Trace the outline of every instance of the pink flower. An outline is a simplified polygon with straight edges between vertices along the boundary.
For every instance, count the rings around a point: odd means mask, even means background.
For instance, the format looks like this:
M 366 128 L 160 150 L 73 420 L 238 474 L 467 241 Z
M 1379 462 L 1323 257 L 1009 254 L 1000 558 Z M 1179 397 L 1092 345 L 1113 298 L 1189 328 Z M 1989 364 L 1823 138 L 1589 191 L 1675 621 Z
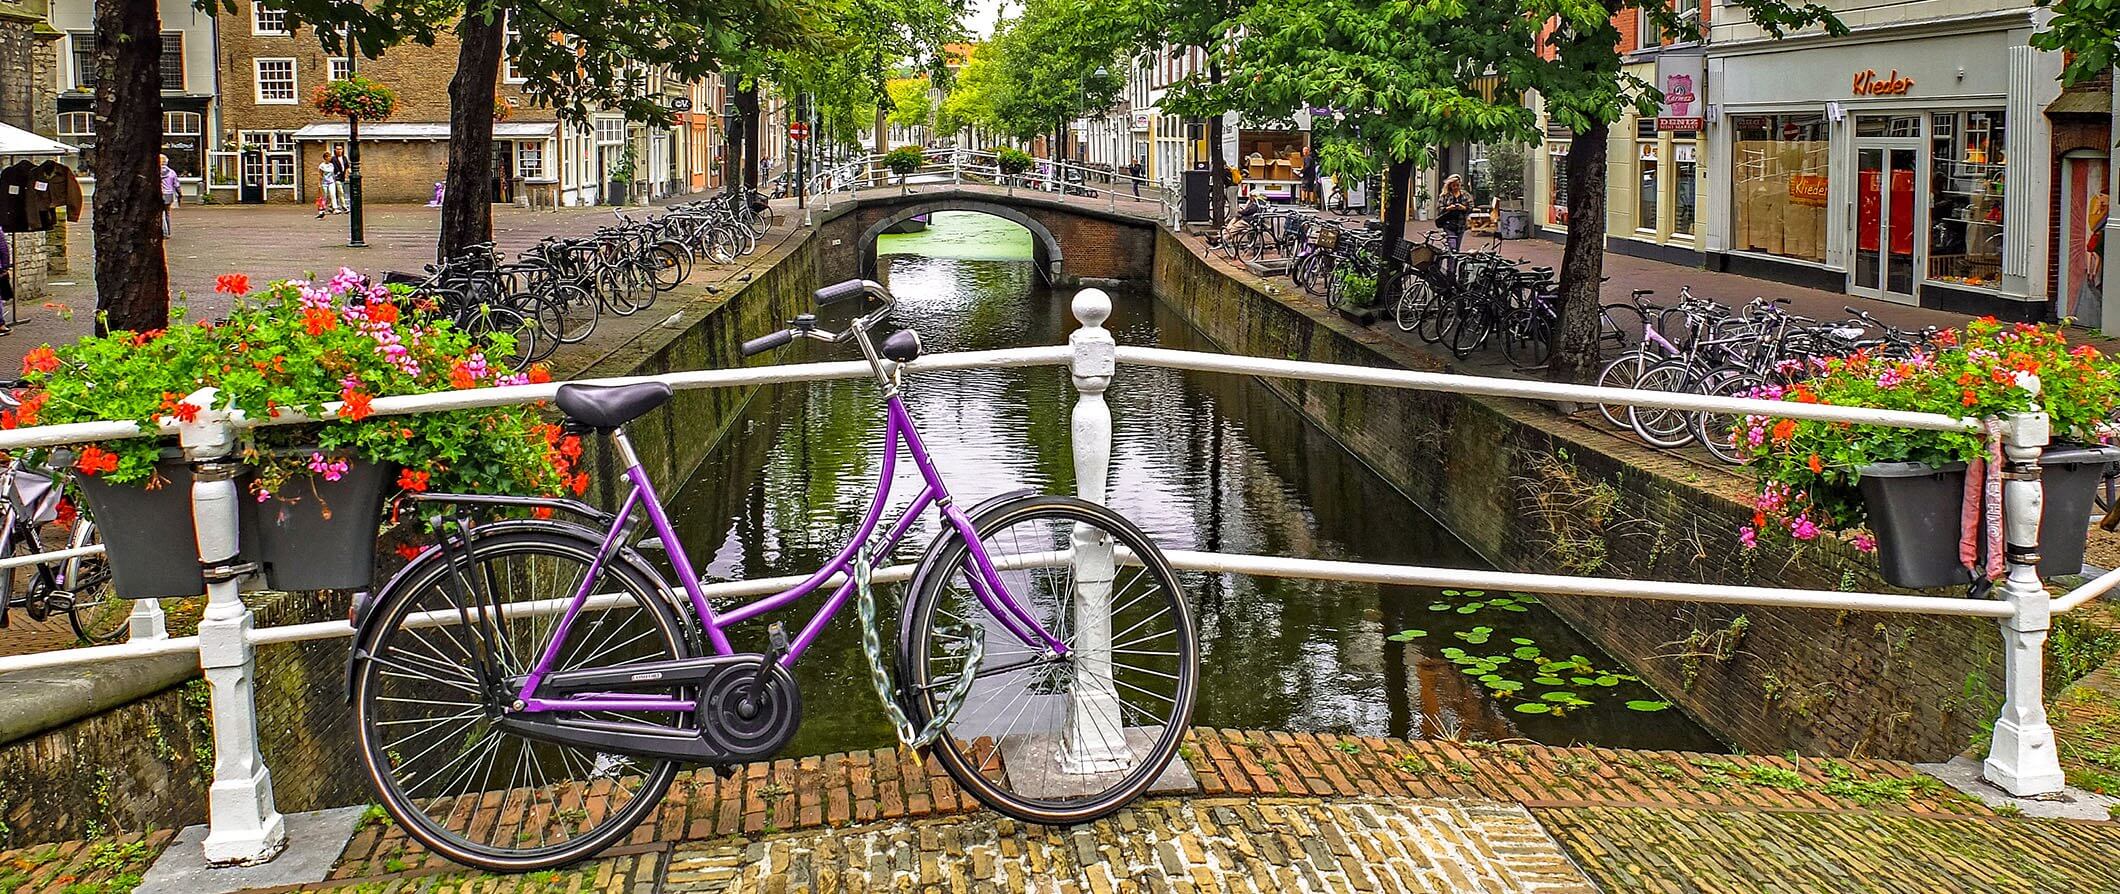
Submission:
M 308 462 L 308 466 L 311 471 L 321 476 L 327 481 L 339 481 L 350 468 L 350 463 L 342 458 L 329 458 L 320 453 L 313 453 Z
M 1796 517 L 1790 524 L 1790 534 L 1797 540 L 1807 542 L 1816 539 L 1820 532 L 1820 528 L 1805 514 Z
M 1854 546 L 1859 551 L 1866 553 L 1876 552 L 1877 542 L 1874 535 L 1866 531 L 1855 533 L 1851 539 Z
M 1738 535 L 1741 546 L 1748 550 L 1757 548 L 1757 532 L 1752 526 L 1743 526 L 1738 529 Z

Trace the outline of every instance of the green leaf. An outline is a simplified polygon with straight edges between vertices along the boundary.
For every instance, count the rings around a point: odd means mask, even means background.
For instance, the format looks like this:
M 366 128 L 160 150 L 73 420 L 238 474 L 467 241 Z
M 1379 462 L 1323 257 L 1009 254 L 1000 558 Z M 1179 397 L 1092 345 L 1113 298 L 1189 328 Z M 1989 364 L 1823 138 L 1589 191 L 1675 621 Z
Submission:
M 1534 715 L 1541 714 L 1548 714 L 1553 712 L 1553 707 L 1547 703 L 1527 701 L 1516 704 L 1511 709 L 1517 713 Z
M 1417 629 L 1408 629 L 1387 636 L 1386 639 L 1396 642 L 1409 642 L 1415 639 L 1428 636 L 1428 631 Z
M 1631 710 L 1642 712 L 1655 712 L 1664 710 L 1672 706 L 1669 702 L 1660 700 L 1629 700 L 1624 705 Z

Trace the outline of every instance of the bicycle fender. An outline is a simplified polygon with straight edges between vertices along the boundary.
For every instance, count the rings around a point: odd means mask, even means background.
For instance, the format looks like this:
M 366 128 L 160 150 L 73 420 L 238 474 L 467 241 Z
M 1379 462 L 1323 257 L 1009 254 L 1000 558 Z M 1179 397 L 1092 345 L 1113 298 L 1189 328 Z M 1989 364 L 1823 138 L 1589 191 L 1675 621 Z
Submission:
M 369 656 L 378 625 L 373 607 L 380 605 L 400 587 L 435 564 L 446 561 L 444 552 L 431 546 L 397 572 L 368 599 L 370 609 L 355 631 L 345 666 L 345 697 L 348 705 L 352 704 L 355 675 L 360 663 Z M 542 519 L 507 519 L 478 525 L 473 536 L 497 534 L 528 530 L 574 539 L 582 544 L 592 553 L 601 547 L 605 533 L 572 523 Z M 695 651 L 700 647 L 697 618 L 689 603 L 679 601 L 661 573 L 631 546 L 620 549 L 614 558 L 625 563 L 651 583 L 656 593 L 672 606 L 684 627 L 689 644 Z
M 1023 488 L 995 495 L 973 506 L 965 514 L 976 531 L 982 518 L 1020 501 L 1046 496 L 1037 490 L 1032 488 Z M 917 592 L 921 583 L 932 573 L 939 562 L 941 549 L 954 533 L 954 528 L 945 531 L 928 545 L 909 580 L 906 591 L 909 594 Z M 897 643 L 895 672 L 898 680 L 908 679 L 910 672 L 912 627 L 910 605 L 901 609 Z M 912 706 L 905 700 L 901 685 L 901 708 L 911 716 Z

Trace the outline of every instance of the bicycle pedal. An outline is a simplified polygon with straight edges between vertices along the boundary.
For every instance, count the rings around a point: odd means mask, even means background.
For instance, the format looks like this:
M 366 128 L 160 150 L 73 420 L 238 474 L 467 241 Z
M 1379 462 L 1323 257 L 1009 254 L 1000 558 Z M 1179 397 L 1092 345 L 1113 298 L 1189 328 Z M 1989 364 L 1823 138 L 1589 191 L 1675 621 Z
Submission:
M 777 660 L 781 656 L 788 654 L 790 650 L 790 642 L 784 626 L 780 621 L 769 623 L 768 630 L 770 649 L 769 654 L 772 660 Z

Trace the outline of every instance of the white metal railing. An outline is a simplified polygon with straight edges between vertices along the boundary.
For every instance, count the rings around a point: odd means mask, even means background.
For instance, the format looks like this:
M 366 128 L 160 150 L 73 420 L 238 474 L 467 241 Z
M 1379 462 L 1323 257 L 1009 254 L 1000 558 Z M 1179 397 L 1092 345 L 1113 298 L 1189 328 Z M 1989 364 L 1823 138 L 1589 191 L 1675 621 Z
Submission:
M 2029 411 L 2008 417 L 2007 454 L 2021 470 L 2005 483 L 2005 520 L 2011 547 L 2008 579 L 1989 600 L 1487 571 L 1192 551 L 1171 551 L 1173 566 L 1193 571 L 1441 587 L 1479 587 L 1624 598 L 1996 618 L 2005 639 L 2006 697 L 1984 768 L 1987 778 L 2019 796 L 2057 791 L 2064 784 L 2042 699 L 2042 648 L 2052 614 L 2076 608 L 2120 585 L 2120 571 L 2105 574 L 2055 600 L 2035 571 L 2041 486 L 2035 457 L 2048 440 L 2046 415 Z M 285 825 L 273 805 L 269 772 L 258 750 L 252 688 L 255 646 L 351 636 L 354 630 L 339 621 L 256 629 L 238 591 L 236 487 L 227 466 L 240 429 L 312 421 L 289 414 L 257 421 L 223 409 L 214 389 L 202 389 L 187 401 L 204 409 L 189 424 L 168 420 L 145 431 L 129 421 L 0 430 L 0 450 L 151 435 L 176 435 L 197 470 L 192 496 L 202 563 L 209 569 L 208 604 L 197 635 L 0 658 L 0 671 L 79 666 L 146 656 L 196 652 L 211 689 L 216 751 L 206 855 L 216 865 L 271 860 L 285 840 Z M 1104 395 L 1120 365 L 1443 392 L 1779 416 L 1940 431 L 1983 429 L 1982 421 L 1944 415 L 1604 388 L 1118 345 L 1104 325 L 1112 305 L 1100 289 L 1077 292 L 1071 307 L 1080 324 L 1066 345 L 931 355 L 903 367 L 906 373 L 1001 367 L 1067 366 L 1079 397 L 1070 421 L 1078 494 L 1101 502 L 1111 458 L 1111 419 Z M 870 374 L 864 362 L 825 362 L 593 380 L 601 384 L 659 381 L 681 390 L 851 379 Z M 374 399 L 372 413 L 389 415 L 528 403 L 552 398 L 557 382 Z M 776 592 L 799 580 L 791 577 L 712 584 L 708 595 L 756 595 Z M 549 599 L 528 611 L 557 611 L 561 601 Z M 894 567 L 877 576 L 887 581 L 908 572 Z
M 821 210 L 831 210 L 835 194 L 853 195 L 864 189 L 907 188 L 936 183 L 997 185 L 1012 192 L 1019 188 L 1032 192 L 1057 192 L 1082 196 L 1092 203 L 1101 198 L 1108 210 L 1154 208 L 1157 219 L 1175 224 L 1179 198 L 1174 187 L 1105 166 L 1063 160 L 1035 159 L 1028 170 L 1013 175 L 1002 170 L 997 152 L 943 147 L 923 150 L 921 166 L 905 176 L 888 170 L 882 153 L 872 153 L 833 163 L 814 174 L 807 188 L 821 203 Z

